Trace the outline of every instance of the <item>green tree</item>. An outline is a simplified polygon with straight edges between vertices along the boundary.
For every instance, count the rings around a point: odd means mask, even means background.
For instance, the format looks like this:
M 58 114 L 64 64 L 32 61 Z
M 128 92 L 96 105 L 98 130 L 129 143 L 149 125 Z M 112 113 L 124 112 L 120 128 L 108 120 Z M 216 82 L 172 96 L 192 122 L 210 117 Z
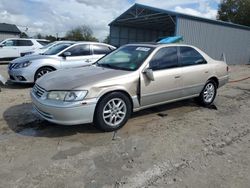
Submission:
M 108 35 L 103 41 L 103 43 L 110 44 L 110 36 Z
M 50 41 L 53 42 L 57 40 L 57 38 L 55 36 L 51 35 L 47 35 L 46 34 L 45 39 Z
M 21 38 L 29 38 L 29 37 L 25 32 L 21 32 L 20 37 Z
M 93 36 L 93 32 L 90 27 L 89 27 L 85 25 L 77 27 L 73 29 L 72 29 L 66 33 L 65 39 L 69 40 L 80 41 L 98 41 L 98 39 Z
M 219 6 L 217 17 L 218 20 L 226 21 L 234 23 L 243 25 L 250 26 L 250 0 L 222 0 Z
M 41 39 L 43 39 L 44 38 L 41 33 L 38 33 L 38 34 L 34 36 L 34 38 Z

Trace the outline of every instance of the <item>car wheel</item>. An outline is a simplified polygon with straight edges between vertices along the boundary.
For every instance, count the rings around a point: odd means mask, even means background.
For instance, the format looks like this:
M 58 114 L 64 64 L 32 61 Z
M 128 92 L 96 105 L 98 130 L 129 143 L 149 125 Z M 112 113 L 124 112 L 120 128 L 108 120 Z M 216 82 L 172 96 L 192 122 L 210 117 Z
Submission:
M 209 80 L 204 87 L 198 98 L 198 102 L 202 105 L 204 106 L 208 106 L 212 104 L 216 96 L 217 92 L 217 85 L 215 81 L 211 80 Z
M 121 127 L 125 125 L 129 118 L 131 114 L 132 108 L 131 103 L 129 99 L 125 94 L 118 92 L 113 92 L 103 97 L 98 104 L 96 108 L 95 114 L 94 121 L 95 126 L 103 131 L 114 131 L 121 128 Z
M 54 69 L 50 67 L 43 67 L 39 69 L 38 69 L 35 75 L 35 81 L 39 78 L 48 73 L 54 71 Z

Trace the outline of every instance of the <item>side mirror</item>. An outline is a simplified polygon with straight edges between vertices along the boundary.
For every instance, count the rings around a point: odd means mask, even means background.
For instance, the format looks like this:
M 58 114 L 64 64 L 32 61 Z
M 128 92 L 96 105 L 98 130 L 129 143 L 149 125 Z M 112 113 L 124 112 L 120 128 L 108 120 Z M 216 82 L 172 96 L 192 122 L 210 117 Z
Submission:
M 62 55 L 62 57 L 67 58 L 65 57 L 71 56 L 71 52 L 64 52 Z
M 4 45 L 2 44 L 0 44 L 0 48 L 4 47 Z
M 146 69 L 145 69 L 143 73 L 147 76 L 149 80 L 154 81 L 155 80 L 154 77 L 153 70 L 148 68 Z

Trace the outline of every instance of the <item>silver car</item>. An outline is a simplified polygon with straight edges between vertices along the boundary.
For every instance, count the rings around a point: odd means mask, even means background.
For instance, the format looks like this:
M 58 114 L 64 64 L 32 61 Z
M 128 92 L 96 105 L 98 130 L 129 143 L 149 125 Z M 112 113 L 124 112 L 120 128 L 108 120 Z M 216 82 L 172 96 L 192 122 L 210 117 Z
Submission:
M 129 44 L 118 49 L 101 59 L 94 65 L 82 68 L 62 70 L 50 73 L 38 80 L 31 92 L 32 101 L 36 110 L 41 117 L 51 122 L 66 125 L 93 123 L 99 128 L 104 131 L 113 131 L 119 129 L 126 123 L 132 112 L 158 105 L 190 98 L 197 98 L 200 104 L 207 106 L 213 103 L 216 95 L 217 89 L 227 83 L 228 79 L 228 65 L 223 61 L 218 61 L 211 58 L 198 48 L 187 45 L 173 44 L 169 45 L 165 44 Z
M 112 46 L 107 44 L 102 43 L 90 42 L 63 42 L 49 49 L 41 55 L 31 55 L 18 58 L 12 61 L 9 65 L 8 70 L 10 81 L 14 82 L 23 83 L 33 83 L 39 78 L 45 74 L 49 72 L 61 69 L 84 66 L 92 64 L 105 55 L 109 53 L 116 48 Z

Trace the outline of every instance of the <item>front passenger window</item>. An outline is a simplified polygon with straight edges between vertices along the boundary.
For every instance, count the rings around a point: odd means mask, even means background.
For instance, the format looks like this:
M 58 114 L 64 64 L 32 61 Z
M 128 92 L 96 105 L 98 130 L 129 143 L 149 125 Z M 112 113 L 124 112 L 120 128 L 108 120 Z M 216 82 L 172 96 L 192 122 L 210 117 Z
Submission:
M 177 48 L 175 47 L 165 47 L 167 48 L 163 48 L 158 51 L 151 60 L 149 66 L 152 70 L 160 70 L 165 69 L 178 67 L 178 63 Z

